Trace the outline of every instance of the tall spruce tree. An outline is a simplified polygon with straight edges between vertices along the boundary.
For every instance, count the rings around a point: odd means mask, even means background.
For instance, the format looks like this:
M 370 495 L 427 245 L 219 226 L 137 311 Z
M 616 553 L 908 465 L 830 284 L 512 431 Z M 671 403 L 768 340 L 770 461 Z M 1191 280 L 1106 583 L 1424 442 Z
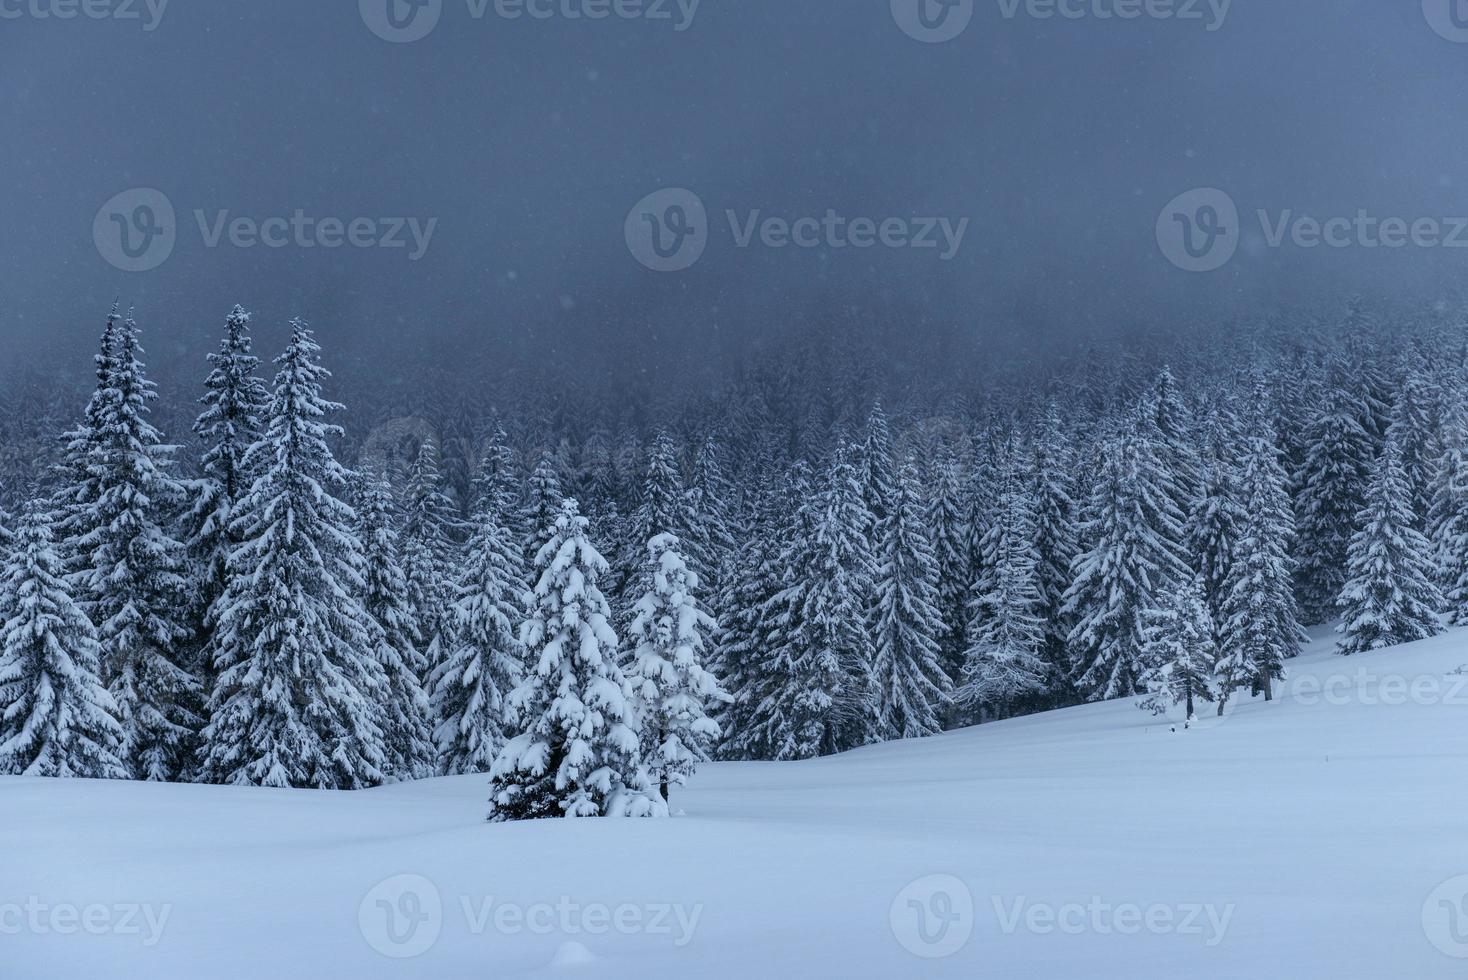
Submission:
M 1468 397 L 1459 392 L 1450 399 L 1442 429 L 1443 450 L 1438 461 L 1429 520 L 1438 569 L 1438 580 L 1444 590 L 1445 606 L 1450 622 L 1456 625 L 1468 625 Z
M 117 328 L 109 394 L 97 416 L 97 427 L 87 463 L 95 495 L 84 518 L 87 530 L 72 542 L 75 552 L 75 586 L 81 605 L 97 627 L 104 679 L 116 705 L 124 733 L 123 758 L 137 778 L 162 781 L 179 777 L 190 764 L 194 737 L 201 723 L 202 687 L 187 666 L 190 631 L 186 625 L 188 579 L 184 547 L 170 532 L 185 495 L 183 486 L 172 474 L 172 449 L 147 419 L 156 394 L 144 371 L 136 323 L 129 317 Z
M 1429 638 L 1443 631 L 1438 615 L 1445 602 L 1434 581 L 1428 541 L 1415 527 L 1410 483 L 1403 467 L 1402 448 L 1392 432 L 1376 466 L 1348 553 L 1348 580 L 1341 593 L 1340 604 L 1345 611 L 1338 651 L 1349 655 Z
M 324 419 L 343 407 L 322 397 L 322 383 L 330 374 L 319 364 L 319 347 L 304 321 L 293 320 L 291 342 L 280 356 L 266 433 L 248 452 L 245 465 L 258 474 L 235 510 L 232 531 L 241 541 L 229 558 L 229 585 L 221 602 L 214 663 L 217 673 L 204 740 L 202 771 L 207 780 L 232 784 L 333 789 L 361 788 L 381 782 L 388 762 L 379 700 L 386 695 L 386 683 L 375 655 L 371 619 L 359 598 L 363 593 L 362 545 L 353 532 L 354 511 L 339 498 L 349 476 L 333 455 L 329 440 L 342 431 Z
M 698 601 L 699 579 L 683 557 L 677 536 L 659 533 L 648 544 L 647 568 L 641 577 L 650 587 L 637 603 L 631 629 L 633 664 L 629 674 L 634 704 L 642 730 L 643 758 L 650 779 L 658 785 L 661 797 L 666 803 L 672 786 L 683 786 L 699 764 L 707 761 L 721 730 L 710 715 L 711 707 L 731 699 L 704 665 L 705 637 L 716 629 L 715 621 L 705 612 Z
M 1339 612 L 1338 600 L 1346 579 L 1347 552 L 1354 523 L 1363 506 L 1374 452 L 1374 436 L 1367 427 L 1371 413 L 1360 395 L 1350 390 L 1342 365 L 1333 362 L 1326 385 L 1325 401 L 1305 433 L 1305 462 L 1296 478 L 1299 543 L 1298 593 L 1306 623 L 1322 623 Z
M 454 524 L 452 503 L 444 492 L 437 445 L 432 438 L 423 440 L 410 470 L 404 495 L 404 519 L 400 539 L 408 602 L 420 644 L 411 665 L 423 681 L 442 656 L 442 632 L 451 592 L 451 568 L 454 563 L 452 536 Z
M 525 652 L 516 631 L 522 618 L 525 587 L 519 542 L 503 522 L 507 502 L 487 494 L 475 521 L 475 531 L 457 575 L 446 628 L 445 658 L 434 669 L 429 686 L 437 724 L 435 735 L 440 773 L 447 774 L 488 773 L 508 737 L 508 697 L 523 679 Z
M 1045 639 L 1043 603 L 1035 561 L 1035 504 L 1013 447 L 1006 450 L 998 481 L 998 491 L 993 518 L 982 542 L 984 575 L 976 584 L 970 606 L 969 644 L 956 698 L 963 706 L 1000 716 L 1017 702 L 1045 691 L 1050 675 L 1044 657 Z
M 383 477 L 369 475 L 358 480 L 356 534 L 362 546 L 364 586 L 361 600 L 370 619 L 371 646 L 385 684 L 380 702 L 386 760 L 384 775 L 401 781 L 423 778 L 434 774 L 436 753 L 432 740 L 429 700 L 419 679 L 416 624 L 408 599 L 407 578 L 401 566 L 398 536 L 394 528 L 395 510 L 391 487 Z
M 1089 696 L 1102 699 L 1134 696 L 1144 667 L 1141 630 L 1142 612 L 1151 607 L 1159 594 L 1188 576 L 1181 540 L 1183 532 L 1163 466 L 1152 443 L 1134 433 L 1109 439 L 1102 449 L 1102 469 L 1086 509 L 1083 535 L 1089 546 L 1073 563 L 1075 579 L 1066 596 L 1065 614 L 1076 622 L 1068 639 L 1076 659 L 1074 675 L 1078 687 Z
M 112 698 L 101 681 L 97 637 L 91 622 L 71 596 L 63 566 L 52 537 L 50 516 L 41 501 L 32 501 L 26 506 L 5 561 L 0 586 L 0 725 L 0 774 L 92 778 L 127 778 L 131 773 L 122 758 L 123 734 Z
M 875 572 L 873 679 L 877 700 L 876 734 L 879 739 L 914 738 L 934 734 L 941 729 L 941 718 L 951 696 L 952 682 L 943 665 L 941 643 L 945 630 L 940 611 L 938 566 L 922 510 L 916 465 L 909 459 L 896 478 L 878 536 L 880 547 Z
M 1077 524 L 1079 515 L 1075 494 L 1077 484 L 1075 455 L 1069 444 L 1056 407 L 1051 403 L 1041 420 L 1033 447 L 1034 557 L 1036 584 L 1042 600 L 1038 612 L 1045 635 L 1045 653 L 1053 692 L 1062 704 L 1071 698 L 1067 649 L 1070 625 L 1065 609 L 1065 595 L 1072 581 L 1072 566 L 1080 550 Z
M 944 672 L 952 678 L 961 670 L 966 646 L 964 639 L 967 622 L 966 608 L 970 590 L 967 517 L 963 504 L 963 486 L 957 456 L 945 446 L 934 461 L 926 524 L 930 530 L 937 574 L 937 604 L 943 629 L 939 639 Z
M 207 691 L 212 685 L 208 641 L 217 619 L 214 606 L 226 589 L 228 555 L 238 543 L 229 533 L 234 507 L 249 487 L 252 478 L 243 465 L 248 448 L 260 437 L 262 421 L 269 402 L 269 391 L 256 374 L 260 360 L 253 354 L 249 330 L 250 314 L 237 304 L 227 317 L 219 351 L 206 357 L 212 368 L 205 382 L 206 393 L 199 401 L 204 407 L 192 428 L 203 444 L 202 477 L 193 483 L 192 502 L 185 520 L 187 548 L 194 567 L 189 621 L 194 632 L 193 645 L 197 652 L 192 667 Z
M 509 706 L 519 731 L 500 751 L 491 769 L 491 821 L 503 821 L 557 817 L 650 816 L 667 814 L 665 803 L 652 799 L 640 761 L 639 731 L 627 681 L 617 663 L 618 638 L 610 622 L 610 610 L 599 586 L 610 568 L 588 538 L 588 522 L 574 499 L 568 499 L 544 536 L 547 542 L 536 556 L 536 578 L 528 620 L 521 627 L 521 641 L 529 654 L 526 678 L 510 693 Z
M 1296 572 L 1291 550 L 1296 536 L 1282 456 L 1272 425 L 1261 414 L 1252 421 L 1240 460 L 1239 490 L 1244 518 L 1230 547 L 1231 559 L 1221 593 L 1219 630 L 1221 657 L 1215 669 L 1220 689 L 1219 712 L 1223 711 L 1233 692 L 1243 687 L 1272 699 L 1272 682 L 1285 676 L 1285 661 L 1295 656 L 1307 637 L 1299 625 L 1293 583 Z

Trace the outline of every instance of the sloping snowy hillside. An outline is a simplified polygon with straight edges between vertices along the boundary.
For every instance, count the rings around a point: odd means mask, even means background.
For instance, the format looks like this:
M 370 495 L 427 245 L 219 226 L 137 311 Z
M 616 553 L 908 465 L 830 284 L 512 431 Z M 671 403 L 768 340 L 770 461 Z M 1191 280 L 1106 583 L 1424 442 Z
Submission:
M 1468 799 L 1468 633 L 1460 631 L 1418 645 L 1344 659 L 1319 642 L 1294 664 L 1285 694 L 1177 734 L 1126 702 L 1088 706 L 807 763 L 709 765 L 674 803 L 687 813 L 676 820 L 485 824 L 485 779 L 453 777 L 355 794 L 0 778 L 0 976 L 8 978 L 377 977 L 971 977 L 1448 978 L 1468 972 L 1468 924 Z

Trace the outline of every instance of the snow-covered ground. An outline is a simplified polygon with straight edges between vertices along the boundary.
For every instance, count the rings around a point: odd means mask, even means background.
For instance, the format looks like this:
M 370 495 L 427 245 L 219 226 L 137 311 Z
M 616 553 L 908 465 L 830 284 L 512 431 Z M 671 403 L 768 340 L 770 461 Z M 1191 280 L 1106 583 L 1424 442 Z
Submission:
M 676 820 L 485 824 L 485 780 L 453 777 L 353 794 L 0 778 L 0 978 L 58 978 L 511 977 L 975 977 L 1442 978 L 1468 975 L 1468 929 L 1468 799 L 1468 672 L 1468 632 L 1420 644 L 1344 660 L 1319 643 L 1295 664 L 1285 695 L 1178 734 L 1126 703 L 1088 706 L 800 764 L 711 764 L 676 801 L 687 813 Z

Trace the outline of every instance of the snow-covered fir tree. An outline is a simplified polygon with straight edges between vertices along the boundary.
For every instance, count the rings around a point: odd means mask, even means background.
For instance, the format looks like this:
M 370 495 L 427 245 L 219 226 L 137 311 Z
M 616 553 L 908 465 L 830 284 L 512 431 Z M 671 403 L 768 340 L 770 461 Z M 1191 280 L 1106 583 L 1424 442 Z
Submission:
M 1376 466 L 1348 553 L 1348 579 L 1339 600 L 1346 617 L 1338 630 L 1344 635 L 1338 645 L 1339 653 L 1350 655 L 1428 638 L 1442 632 L 1439 614 L 1445 603 L 1434 581 L 1430 543 L 1416 528 L 1411 499 L 1411 486 L 1402 464 L 1402 451 L 1393 431 Z
M 432 739 L 429 702 L 419 678 L 422 671 L 418 661 L 416 623 L 410 604 L 406 575 L 400 563 L 399 539 L 394 527 L 395 511 L 391 487 L 384 478 L 370 475 L 358 480 L 356 499 L 357 520 L 356 533 L 362 545 L 364 587 L 361 600 L 370 618 L 371 645 L 385 684 L 380 702 L 386 761 L 384 775 L 399 780 L 420 779 L 434 774 L 436 753 Z
M 1223 592 L 1233 559 L 1232 549 L 1246 516 L 1238 484 L 1238 444 L 1237 421 L 1229 410 L 1221 409 L 1206 423 L 1208 452 L 1202 467 L 1199 494 L 1192 506 L 1187 527 L 1188 550 L 1192 565 L 1199 571 L 1205 599 L 1211 616 L 1215 619 L 1221 614 Z
M 123 733 L 112 698 L 101 680 L 96 632 L 70 593 L 63 566 L 52 537 L 50 514 L 39 500 L 27 504 L 6 557 L 0 582 L 0 774 L 92 778 L 127 778 L 131 772 L 122 757 Z
M 1306 624 L 1321 623 L 1333 617 L 1339 609 L 1337 602 L 1347 577 L 1347 551 L 1353 527 L 1364 503 L 1374 452 L 1374 434 L 1368 429 L 1373 413 L 1359 389 L 1353 389 L 1345 378 L 1343 365 L 1333 361 L 1326 384 L 1323 404 L 1305 433 L 1305 462 L 1296 477 L 1297 492 L 1295 510 L 1298 516 L 1299 558 L 1297 590 Z
M 1429 511 L 1429 523 L 1438 571 L 1438 580 L 1444 591 L 1445 609 L 1451 622 L 1456 625 L 1468 625 L 1468 395 L 1460 392 L 1450 399 L 1442 431 L 1443 449 L 1436 467 L 1432 501 Z
M 538 556 L 556 525 L 564 500 L 561 482 L 554 459 L 550 454 L 542 454 L 529 478 L 528 495 L 520 516 L 520 526 L 524 533 L 523 554 L 527 568 L 533 568 Z
M 1089 546 L 1074 562 L 1075 581 L 1067 592 L 1064 613 L 1076 620 L 1069 639 L 1076 661 L 1073 674 L 1080 689 L 1091 697 L 1102 699 L 1135 695 L 1143 671 L 1141 625 L 1142 611 L 1153 606 L 1157 596 L 1190 575 L 1183 554 L 1181 515 L 1176 512 L 1165 472 L 1152 444 L 1140 436 L 1131 434 L 1110 438 L 1103 447 L 1101 472 L 1086 508 L 1082 533 Z
M 189 765 L 203 697 L 199 682 L 187 667 L 187 581 L 185 548 L 170 532 L 185 490 L 172 473 L 172 449 L 148 420 L 155 385 L 145 377 L 136 323 L 129 317 L 117 328 L 109 391 L 102 405 L 87 464 L 95 497 L 83 519 L 88 529 L 71 543 L 75 550 L 74 583 L 80 603 L 97 628 L 103 677 L 114 700 L 124 734 L 123 757 L 134 776 L 150 780 L 176 779 Z
M 194 567 L 189 623 L 194 631 L 193 644 L 197 652 L 192 666 L 207 690 L 213 681 L 207 641 L 216 623 L 214 606 L 226 588 L 228 555 L 238 543 L 229 533 L 234 507 L 252 481 L 244 466 L 245 454 L 261 434 L 262 421 L 269 402 L 269 391 L 256 374 L 260 360 L 254 355 L 249 330 L 250 314 L 237 304 L 226 318 L 225 333 L 218 352 L 207 355 L 211 370 L 205 381 L 206 394 L 199 400 L 204 407 L 192 429 L 203 444 L 202 477 L 192 483 L 192 500 L 185 520 L 187 548 Z
M 649 787 L 640 760 L 639 734 L 628 683 L 617 663 L 618 638 L 610 622 L 610 610 L 599 586 L 610 568 L 588 538 L 588 522 L 574 499 L 565 500 L 535 560 L 536 582 L 520 637 L 527 652 L 527 675 L 509 696 L 509 706 L 517 733 L 500 751 L 491 769 L 491 821 L 501 821 L 557 817 L 646 816 L 666 814 L 666 806 Z
M 1240 455 L 1239 488 L 1243 517 L 1229 551 L 1232 559 L 1222 588 L 1218 623 L 1220 658 L 1216 668 L 1221 713 L 1234 691 L 1243 687 L 1272 699 L 1272 681 L 1285 677 L 1285 662 L 1296 655 L 1307 637 L 1299 624 L 1294 590 L 1295 567 L 1291 552 L 1296 533 L 1281 454 L 1272 425 L 1257 412 Z
M 1042 601 L 1038 611 L 1045 634 L 1045 654 L 1053 692 L 1063 704 L 1071 699 L 1067 648 L 1070 624 L 1065 612 L 1065 595 L 1072 581 L 1072 566 L 1080 550 L 1077 522 L 1075 455 L 1069 444 L 1056 406 L 1051 402 L 1040 421 L 1032 450 L 1033 477 L 1035 581 Z
M 439 771 L 444 774 L 488 773 L 508 737 L 508 697 L 523 679 L 525 653 L 518 636 L 526 590 L 519 543 L 502 521 L 505 510 L 497 510 L 495 495 L 486 495 L 454 584 L 454 592 L 446 623 L 444 657 L 433 671 L 429 685 L 437 727 L 435 734 Z M 508 502 L 500 499 L 497 506 L 504 508 Z
M 1035 556 L 1035 504 L 1015 448 L 1009 447 L 1001 464 L 994 514 L 982 542 L 984 575 L 975 585 L 970 607 L 969 643 L 956 697 L 961 704 L 992 716 L 1004 714 L 1014 703 L 1045 691 L 1049 672 L 1044 656 L 1046 638 Z
M 409 473 L 403 501 L 404 518 L 400 536 L 403 569 L 406 579 L 407 598 L 420 644 L 411 664 L 423 680 L 441 658 L 443 619 L 450 600 L 453 549 L 451 534 L 454 523 L 452 503 L 444 491 L 437 446 L 432 439 L 423 439 Z
M 217 672 L 204 739 L 202 771 L 207 780 L 232 784 L 333 789 L 360 788 L 382 782 L 388 761 L 379 702 L 386 692 L 370 617 L 359 598 L 364 592 L 362 546 L 353 531 L 355 512 L 340 498 L 349 476 L 333 455 L 329 440 L 341 430 L 324 419 L 342 406 L 324 399 L 321 386 L 329 374 L 319 363 L 319 347 L 304 321 L 293 320 L 290 344 L 279 357 L 266 433 L 247 453 L 246 464 L 257 476 L 235 510 L 232 527 L 241 542 L 230 555 L 229 586 L 220 602 L 214 665 Z
M 873 678 L 877 707 L 877 738 L 884 739 L 924 737 L 938 732 L 951 695 L 952 682 L 943 665 L 941 643 L 945 630 L 939 607 L 937 560 L 924 520 L 916 466 L 910 459 L 898 473 L 886 502 L 887 512 L 878 532 L 879 550 L 875 571 Z
M 650 587 L 636 604 L 631 630 L 633 661 L 629 673 L 633 702 L 642 729 L 643 763 L 664 801 L 668 801 L 671 787 L 684 785 L 699 763 L 706 762 L 721 730 L 709 714 L 712 707 L 731 698 L 705 666 L 705 639 L 715 628 L 715 622 L 702 608 L 698 598 L 700 580 L 681 554 L 679 540 L 672 534 L 658 534 L 648 544 L 647 568 L 641 578 Z
M 1182 582 L 1160 595 L 1155 606 L 1145 611 L 1142 630 L 1145 671 L 1142 684 L 1147 693 L 1140 706 L 1157 714 L 1164 714 L 1177 704 L 1182 706 L 1187 720 L 1193 720 L 1198 702 L 1214 703 L 1212 680 L 1217 655 L 1215 622 L 1206 605 L 1202 579 L 1196 578 Z
M 966 647 L 964 636 L 967 623 L 966 609 L 970 591 L 967 518 L 964 506 L 963 483 L 957 456 L 945 445 L 933 463 L 928 506 L 925 523 L 930 532 L 937 578 L 937 604 L 943 629 L 939 639 L 944 672 L 952 678 L 961 670 Z

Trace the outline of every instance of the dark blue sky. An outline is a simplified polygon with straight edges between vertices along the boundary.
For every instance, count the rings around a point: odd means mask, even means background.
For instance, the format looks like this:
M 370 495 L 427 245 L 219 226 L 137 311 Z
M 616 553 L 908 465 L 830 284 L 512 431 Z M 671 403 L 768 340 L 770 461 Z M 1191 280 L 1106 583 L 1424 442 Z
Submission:
M 768 337 L 819 319 L 913 339 L 931 331 L 980 340 L 1087 335 L 1141 322 L 1209 320 L 1233 308 L 1353 290 L 1444 296 L 1468 271 L 1468 249 L 1270 249 L 1248 233 L 1255 209 L 1416 219 L 1468 213 L 1467 46 L 1438 36 L 1415 0 L 1234 0 L 1218 31 L 1199 21 L 1096 19 L 1119 0 L 1088 0 L 1083 20 L 1004 16 L 1008 0 L 977 0 L 970 26 L 947 44 L 922 44 L 900 31 L 887 0 L 703 0 L 685 31 L 673 20 L 570 20 L 559 13 L 543 19 L 472 18 L 469 0 L 447 0 L 435 30 L 414 43 L 387 43 L 367 28 L 355 0 L 172 0 L 153 31 L 144 0 L 135 0 L 140 20 L 37 18 L 54 0 L 1 0 L 0 56 L 0 331 L 12 356 L 72 374 L 114 295 L 138 307 L 155 361 L 202 354 L 234 301 L 257 310 L 263 327 L 301 311 L 315 322 L 329 350 L 483 345 L 512 359 L 542 350 L 616 370 L 738 356 Z M 413 263 L 405 250 L 205 247 L 193 211 L 263 219 L 300 211 L 312 217 L 438 219 L 427 254 Z M 723 213 L 766 216 L 969 219 L 963 245 L 951 262 L 923 249 L 738 248 Z M 1244 214 L 1244 248 L 1222 271 L 1199 275 L 1176 270 L 1160 252 L 1153 229 L 1164 203 L 1194 187 L 1225 188 Z M 662 187 L 690 188 L 709 209 L 709 247 L 697 265 L 680 273 L 652 273 L 633 260 L 622 234 L 630 207 Z M 118 271 L 93 244 L 93 220 L 106 200 L 135 186 L 160 189 L 178 211 L 177 243 L 167 262 L 143 274 Z

